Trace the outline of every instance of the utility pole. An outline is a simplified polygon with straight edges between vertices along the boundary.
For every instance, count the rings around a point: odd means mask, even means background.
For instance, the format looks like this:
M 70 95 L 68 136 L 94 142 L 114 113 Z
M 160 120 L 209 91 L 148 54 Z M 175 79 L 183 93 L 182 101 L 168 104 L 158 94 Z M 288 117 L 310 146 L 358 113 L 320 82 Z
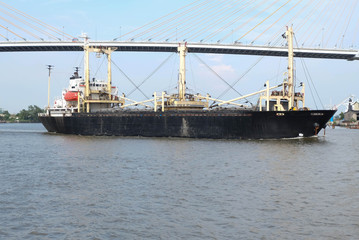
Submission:
M 47 65 L 47 69 L 49 70 L 48 81 L 48 107 L 47 107 L 49 110 L 50 106 L 50 86 L 51 74 L 51 70 L 52 70 L 54 66 L 52 65 Z

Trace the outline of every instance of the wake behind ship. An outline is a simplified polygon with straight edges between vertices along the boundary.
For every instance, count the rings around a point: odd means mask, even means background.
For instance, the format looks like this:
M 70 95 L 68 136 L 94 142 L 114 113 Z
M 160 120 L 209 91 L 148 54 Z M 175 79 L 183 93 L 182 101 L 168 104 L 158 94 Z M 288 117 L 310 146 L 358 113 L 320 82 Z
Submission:
M 47 109 L 47 113 L 38 115 L 40 120 L 48 131 L 67 134 L 161 137 L 211 138 L 216 139 L 270 139 L 302 137 L 310 137 L 318 134 L 334 114 L 336 110 L 310 110 L 304 105 L 305 101 L 304 84 L 301 92 L 294 92 L 293 45 L 293 28 L 288 28 L 286 34 L 288 42 L 288 77 L 282 84 L 270 87 L 267 80 L 265 89 L 260 91 L 230 100 L 223 100 L 215 99 L 208 95 L 192 94 L 186 93 L 186 79 L 185 58 L 188 51 L 186 44 L 180 44 L 178 50 L 180 57 L 180 65 L 178 87 L 178 93 L 169 95 L 165 92 L 152 94 L 155 98 L 141 102 L 129 99 L 124 96 L 119 96 L 117 87 L 112 86 L 111 71 L 111 53 L 117 49 L 110 47 L 91 47 L 86 41 L 84 46 L 85 56 L 85 78 L 80 77 L 77 70 L 70 79 L 70 86 L 62 93 L 62 98 L 56 101 L 53 107 Z M 89 72 L 89 52 L 106 54 L 108 58 L 108 81 L 90 81 Z M 236 102 L 257 94 L 259 96 L 258 106 L 247 107 Z M 134 106 L 143 106 L 142 110 Z M 148 105 L 153 102 L 153 106 Z

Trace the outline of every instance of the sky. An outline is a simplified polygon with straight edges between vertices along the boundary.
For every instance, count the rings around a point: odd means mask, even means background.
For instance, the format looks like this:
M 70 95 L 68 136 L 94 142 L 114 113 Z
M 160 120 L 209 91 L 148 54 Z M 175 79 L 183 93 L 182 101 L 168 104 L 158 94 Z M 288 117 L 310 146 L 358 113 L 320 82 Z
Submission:
M 191 2 L 190 0 L 177 1 L 173 0 L 100 0 L 1 0 L 5 3 L 60 29 L 73 36 L 78 37 L 83 33 L 87 33 L 91 41 L 102 40 L 111 40 Z M 16 113 L 30 105 L 35 105 L 44 108 L 47 104 L 48 71 L 45 66 L 50 64 L 55 66 L 51 76 L 51 103 L 57 97 L 61 96 L 61 91 L 68 86 L 68 81 L 74 70 L 78 65 L 83 71 L 83 52 L 19 52 L 17 53 L 0 53 L 1 70 L 0 75 L 1 86 L 0 101 L 0 108 L 7 110 L 11 113 Z M 115 52 L 112 56 L 114 62 L 120 67 L 120 71 L 113 65 L 113 83 L 119 87 L 120 92 L 129 93 L 134 87 L 121 72 L 122 71 L 134 82 L 138 84 L 148 77 L 165 59 L 170 58 L 152 77 L 145 82 L 141 88 L 150 97 L 154 91 L 175 91 L 179 61 L 178 55 L 169 53 L 151 53 Z M 304 59 L 319 96 L 320 100 L 313 98 L 310 90 L 307 85 L 307 104 L 311 109 L 322 108 L 328 108 L 338 104 L 351 95 L 359 96 L 359 62 L 355 61 L 315 59 Z M 256 62 L 261 57 L 253 56 L 203 54 L 193 55 L 188 54 L 187 61 L 187 67 L 188 87 L 195 93 L 209 94 L 214 97 L 218 97 L 227 88 L 226 84 L 216 76 L 196 58 L 199 57 L 225 80 L 230 83 L 234 82 Z M 287 59 L 278 57 L 264 57 L 248 74 L 235 85 L 235 89 L 242 94 L 247 94 L 262 89 L 265 82 L 270 79 L 270 85 L 279 84 L 284 77 Z M 91 57 L 91 75 L 101 79 L 106 79 L 106 65 L 102 59 Z M 307 82 L 303 69 L 301 60 L 297 60 L 297 82 Z M 231 90 L 222 98 L 225 100 L 237 97 L 236 93 Z M 145 97 L 137 91 L 132 94 L 130 98 L 141 100 Z M 359 14 L 354 13 L 353 19 L 359 19 Z

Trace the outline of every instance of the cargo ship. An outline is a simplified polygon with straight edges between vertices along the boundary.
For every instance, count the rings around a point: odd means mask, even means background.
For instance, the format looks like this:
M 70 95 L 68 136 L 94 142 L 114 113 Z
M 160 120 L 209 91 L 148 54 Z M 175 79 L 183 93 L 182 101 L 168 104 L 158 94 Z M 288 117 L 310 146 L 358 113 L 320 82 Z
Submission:
M 305 105 L 304 83 L 300 92 L 295 92 L 293 58 L 293 30 L 290 26 L 285 33 L 288 45 L 288 73 L 282 84 L 270 86 L 268 80 L 263 90 L 230 100 L 222 100 L 213 98 L 209 95 L 192 94 L 186 93 L 186 67 L 185 60 L 188 49 L 185 43 L 179 44 L 178 51 L 180 58 L 180 64 L 178 82 L 178 92 L 172 94 L 154 92 L 152 99 L 141 101 L 132 100 L 123 95 L 118 95 L 118 87 L 112 86 L 111 65 L 111 54 L 117 48 L 109 47 L 92 47 L 85 39 L 84 48 L 85 55 L 84 62 L 84 79 L 79 75 L 78 68 L 70 79 L 69 87 L 62 94 L 62 98 L 55 101 L 54 106 L 48 107 L 46 113 L 40 114 L 39 119 L 49 132 L 67 134 L 88 135 L 162 137 L 202 138 L 219 139 L 277 139 L 315 136 L 323 129 L 334 114 L 336 110 L 309 110 Z M 108 74 L 107 81 L 92 79 L 90 82 L 89 63 L 89 53 L 106 54 L 108 61 Z M 260 95 L 257 106 L 246 106 L 237 102 L 255 95 Z

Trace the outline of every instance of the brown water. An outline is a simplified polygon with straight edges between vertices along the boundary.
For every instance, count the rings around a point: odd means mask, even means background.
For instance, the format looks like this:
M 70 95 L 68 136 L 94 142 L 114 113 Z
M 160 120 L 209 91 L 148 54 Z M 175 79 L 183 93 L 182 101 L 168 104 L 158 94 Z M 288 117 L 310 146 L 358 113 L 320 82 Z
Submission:
M 326 137 L 287 140 L 243 141 L 147 138 L 91 137 L 47 134 L 41 124 L 0 124 L 0 239 L 236 239 L 358 239 L 359 232 L 359 130 L 327 129 Z

